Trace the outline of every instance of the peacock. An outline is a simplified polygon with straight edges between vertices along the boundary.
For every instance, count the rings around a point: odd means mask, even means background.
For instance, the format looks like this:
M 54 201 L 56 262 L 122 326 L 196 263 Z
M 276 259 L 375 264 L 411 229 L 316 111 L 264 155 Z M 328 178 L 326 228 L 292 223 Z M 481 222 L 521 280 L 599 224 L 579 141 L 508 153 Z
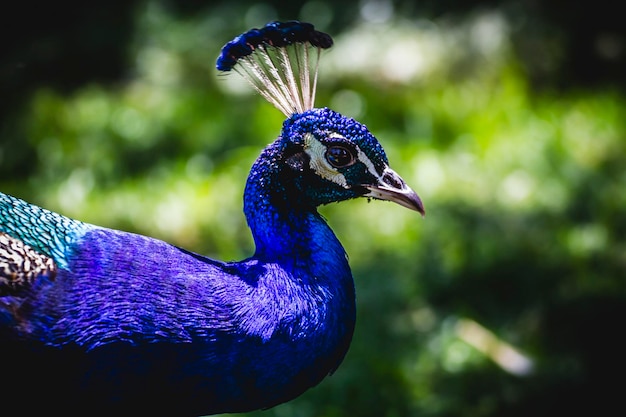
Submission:
M 334 44 L 332 38 L 307 22 L 272 22 L 237 36 L 223 47 L 215 65 L 221 73 L 238 72 L 255 90 L 286 116 L 280 135 L 261 152 L 251 169 L 244 189 L 243 210 L 255 244 L 254 254 L 245 260 L 228 262 L 215 260 L 154 238 L 80 222 L 0 192 L 0 398 L 23 415 L 40 413 L 192 416 L 266 409 L 295 398 L 335 371 L 348 351 L 355 325 L 355 286 L 345 251 L 317 207 L 359 197 L 392 201 L 424 215 L 424 207 L 419 197 L 390 166 L 382 146 L 363 124 L 327 108 L 314 108 L 320 53 Z

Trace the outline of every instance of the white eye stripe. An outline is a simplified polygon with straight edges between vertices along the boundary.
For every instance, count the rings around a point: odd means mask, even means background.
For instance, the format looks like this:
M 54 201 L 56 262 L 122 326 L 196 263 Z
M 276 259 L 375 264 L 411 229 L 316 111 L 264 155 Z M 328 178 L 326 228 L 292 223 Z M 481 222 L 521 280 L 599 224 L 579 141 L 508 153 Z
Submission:
M 368 170 L 374 177 L 379 178 L 380 178 L 380 176 L 376 170 L 374 165 L 370 159 L 366 156 L 364 152 L 360 150 L 357 145 L 357 158 L 366 166 Z
M 328 139 L 329 138 L 343 139 L 346 140 L 346 138 L 340 134 L 336 132 L 332 132 L 328 135 Z

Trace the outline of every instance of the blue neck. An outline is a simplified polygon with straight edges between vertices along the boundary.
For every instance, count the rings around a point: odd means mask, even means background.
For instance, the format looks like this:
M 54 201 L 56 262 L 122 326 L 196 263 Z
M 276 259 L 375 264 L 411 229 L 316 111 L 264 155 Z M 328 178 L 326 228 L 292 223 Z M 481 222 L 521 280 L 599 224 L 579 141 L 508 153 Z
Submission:
M 330 228 L 319 214 L 314 206 L 301 202 L 302 190 L 298 190 L 292 178 L 294 173 L 282 171 L 292 169 L 283 164 L 278 164 L 282 143 L 278 140 L 266 148 L 253 166 L 246 184 L 244 200 L 244 212 L 256 245 L 255 258 L 262 261 L 273 262 L 294 262 L 301 265 L 320 265 L 315 261 L 334 265 L 338 273 L 351 281 L 351 276 L 344 249 Z
M 294 172 L 285 164 L 278 163 L 282 154 L 280 140 L 265 149 L 252 168 L 246 185 L 244 199 L 244 211 L 256 245 L 256 252 L 249 261 L 275 265 L 286 274 L 273 274 L 268 281 L 261 284 L 267 290 L 280 292 L 282 297 L 293 296 L 289 309 L 295 309 L 292 326 L 308 328 L 307 332 L 311 340 L 298 347 L 303 349 L 297 356 L 302 358 L 314 343 L 319 355 L 329 358 L 333 368 L 338 365 L 347 349 L 355 323 L 355 296 L 354 283 L 344 248 L 314 206 L 303 201 L 302 192 L 294 182 Z M 315 323 L 312 327 L 306 323 Z

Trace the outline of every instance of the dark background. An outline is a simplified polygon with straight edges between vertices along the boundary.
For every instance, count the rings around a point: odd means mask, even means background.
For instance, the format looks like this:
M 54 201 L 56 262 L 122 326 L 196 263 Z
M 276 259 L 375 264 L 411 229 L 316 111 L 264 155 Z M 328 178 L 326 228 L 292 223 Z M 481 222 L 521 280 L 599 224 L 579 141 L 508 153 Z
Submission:
M 393 17 L 382 25 L 393 27 L 395 20 L 435 22 L 441 29 L 460 27 L 483 13 L 495 13 L 509 24 L 503 63 L 483 62 L 470 52 L 468 63 L 412 83 L 393 85 L 358 76 L 332 78 L 322 83 L 319 101 L 332 102 L 332 91 L 356 91 L 366 105 L 358 117 L 387 139 L 383 142 L 397 171 L 406 173 L 424 189 L 428 215 L 423 222 L 394 207 L 356 202 L 329 208 L 326 214 L 350 253 L 359 297 L 359 321 L 352 349 L 338 373 L 297 400 L 258 415 L 289 416 L 505 416 L 604 415 L 622 412 L 623 377 L 626 366 L 621 322 L 626 316 L 626 190 L 626 105 L 626 33 L 620 5 L 613 1 L 527 1 L 393 1 Z M 255 97 L 221 91 L 211 72 L 221 44 L 248 28 L 244 14 L 258 9 L 276 19 L 298 19 L 305 3 L 268 1 L 259 9 L 256 2 L 93 1 L 88 3 L 15 1 L 2 16 L 0 58 L 0 186 L 2 190 L 86 221 L 162 237 L 190 249 L 228 259 L 247 256 L 253 249 L 239 207 L 246 172 L 260 148 L 277 134 L 281 120 L 276 111 Z M 340 39 L 361 21 L 362 1 L 321 2 L 330 16 L 323 29 Z M 152 50 L 176 51 L 173 67 L 182 68 L 177 82 L 155 81 L 142 73 L 141 62 Z M 499 202 L 507 184 L 527 184 L 529 175 L 535 191 L 520 205 Z M 533 364 L 531 368 L 507 370 L 496 358 L 510 346 Z M 422 172 L 432 162 L 446 175 L 441 187 L 429 191 Z M 466 183 L 458 172 L 468 156 L 475 158 Z M 140 114 L 142 122 L 135 136 L 132 123 L 115 123 Z M 189 214 L 176 222 L 168 214 L 182 212 Z M 194 37 L 193 26 L 211 25 Z

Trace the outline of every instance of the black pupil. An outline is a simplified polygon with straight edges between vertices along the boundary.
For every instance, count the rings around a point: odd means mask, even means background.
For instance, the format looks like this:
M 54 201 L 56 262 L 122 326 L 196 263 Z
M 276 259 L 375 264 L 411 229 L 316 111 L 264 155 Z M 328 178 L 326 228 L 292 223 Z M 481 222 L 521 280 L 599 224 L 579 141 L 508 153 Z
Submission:
M 353 157 L 349 150 L 344 147 L 340 146 L 334 146 L 327 149 L 326 157 L 329 163 L 335 167 L 343 167 L 349 165 L 353 161 Z

